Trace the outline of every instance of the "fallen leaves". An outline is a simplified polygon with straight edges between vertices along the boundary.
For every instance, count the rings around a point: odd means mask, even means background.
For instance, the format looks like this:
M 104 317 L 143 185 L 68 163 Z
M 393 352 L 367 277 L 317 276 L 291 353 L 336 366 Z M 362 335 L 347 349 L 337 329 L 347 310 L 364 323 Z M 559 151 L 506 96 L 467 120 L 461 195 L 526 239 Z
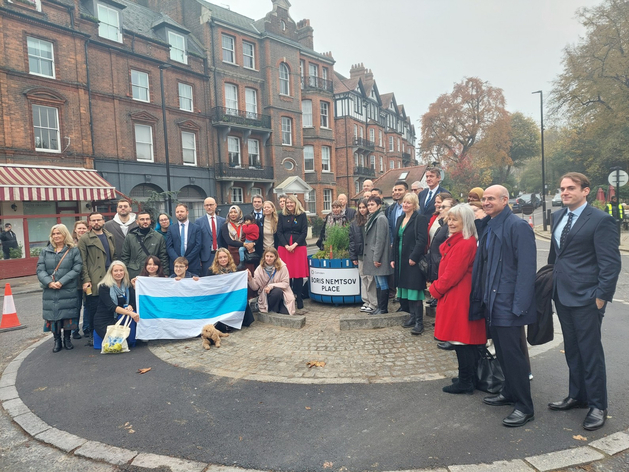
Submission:
M 333 463 L 328 461 L 327 461 L 325 462 L 324 462 L 323 466 L 325 469 L 330 468 L 334 467 L 333 466 Z
M 127 430 L 127 432 L 130 434 L 132 434 L 136 432 L 132 429 L 132 425 L 128 422 L 127 421 L 123 427 Z
M 311 407 L 307 407 L 306 405 L 305 409 L 307 410 L 311 410 Z
M 307 365 L 309 368 L 316 367 L 325 367 L 326 363 L 323 361 L 311 361 L 307 363 Z
M 144 374 L 152 370 L 151 369 L 150 367 L 148 368 L 142 368 L 138 369 L 137 373 L 142 374 Z
M 573 439 L 583 441 L 587 441 L 587 438 L 582 436 L 583 435 L 575 435 L 574 434 Z

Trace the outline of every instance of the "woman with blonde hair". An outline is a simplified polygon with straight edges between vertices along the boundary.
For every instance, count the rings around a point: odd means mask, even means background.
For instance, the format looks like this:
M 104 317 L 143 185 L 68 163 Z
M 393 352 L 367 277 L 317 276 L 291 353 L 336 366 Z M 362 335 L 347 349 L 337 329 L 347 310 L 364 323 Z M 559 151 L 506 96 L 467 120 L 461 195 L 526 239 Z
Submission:
M 62 224 L 52 226 L 49 237 L 49 244 L 40 254 L 37 266 L 37 277 L 43 288 L 42 300 L 43 304 L 42 316 L 45 321 L 44 331 L 52 331 L 54 339 L 53 353 L 62 350 L 61 331 L 63 329 L 63 344 L 66 350 L 74 349 L 70 338 L 72 330 L 78 329 L 79 303 L 79 280 L 82 268 L 82 261 L 80 253 L 73 240 L 66 226 Z
M 274 203 L 270 201 L 265 201 L 263 205 L 263 221 L 261 237 L 263 241 L 263 249 L 274 248 L 277 246 L 276 236 L 278 223 L 278 215 Z
M 289 272 L 286 266 L 279 256 L 278 251 L 274 248 L 267 248 L 263 253 L 260 264 L 256 269 L 252 277 L 249 271 L 249 284 L 250 288 L 258 293 L 258 304 L 260 312 L 265 313 L 270 311 L 282 314 L 295 315 L 295 297 L 290 287 L 290 281 Z
M 93 319 L 94 329 L 100 338 L 104 339 L 108 326 L 115 323 L 119 316 L 129 315 L 134 320 L 131 324 L 131 333 L 130 338 L 134 338 L 135 328 L 135 323 L 139 322 L 139 315 L 135 312 L 131 303 L 135 301 L 135 295 L 134 290 L 131 284 L 126 266 L 122 261 L 117 260 L 112 262 L 107 271 L 106 274 L 98 285 L 99 295 L 99 300 L 98 307 Z
M 278 252 L 281 259 L 287 266 L 293 291 L 295 295 L 297 307 L 299 309 L 303 308 L 302 290 L 303 288 L 303 278 L 309 276 L 309 271 L 307 257 L 307 246 L 306 239 L 308 227 L 308 223 L 306 215 L 300 202 L 294 195 L 288 195 L 286 199 L 284 209 L 279 217 L 277 230 Z

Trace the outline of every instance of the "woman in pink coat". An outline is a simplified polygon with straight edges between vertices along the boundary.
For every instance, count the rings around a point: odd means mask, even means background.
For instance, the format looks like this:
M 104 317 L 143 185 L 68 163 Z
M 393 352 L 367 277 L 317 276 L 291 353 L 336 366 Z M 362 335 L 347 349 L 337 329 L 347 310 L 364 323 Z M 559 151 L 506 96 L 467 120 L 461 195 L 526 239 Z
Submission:
M 258 292 L 258 304 L 260 312 L 265 313 L 271 311 L 283 314 L 295 315 L 295 297 L 290 286 L 290 277 L 286 265 L 279 257 L 277 250 L 272 247 L 267 249 L 263 252 L 260 264 L 256 269 L 253 276 L 248 270 L 249 284 L 250 288 Z
M 469 312 L 473 265 L 477 249 L 477 234 L 474 222 L 474 213 L 471 207 L 467 204 L 454 206 L 449 212 L 447 220 L 450 236 L 439 248 L 442 255 L 437 278 L 429 288 L 431 295 L 438 300 L 435 330 L 435 337 L 440 340 L 447 341 L 454 345 L 459 366 L 459 374 L 458 381 L 443 388 L 443 392 L 457 394 L 472 394 L 474 390 L 474 381 L 477 345 L 484 345 L 486 341 L 485 319 L 469 321 Z

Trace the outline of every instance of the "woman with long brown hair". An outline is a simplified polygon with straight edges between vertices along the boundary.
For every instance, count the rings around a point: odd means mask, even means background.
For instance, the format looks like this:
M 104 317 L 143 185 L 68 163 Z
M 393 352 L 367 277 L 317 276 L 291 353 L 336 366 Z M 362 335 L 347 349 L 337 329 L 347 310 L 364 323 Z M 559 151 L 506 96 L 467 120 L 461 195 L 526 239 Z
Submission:
M 295 314 L 295 298 L 290 287 L 290 280 L 288 270 L 275 248 L 267 248 L 263 253 L 260 264 L 256 269 L 252 277 L 249 271 L 249 287 L 258 293 L 258 304 L 260 312 L 265 313 L 271 311 L 282 314 L 287 314 L 291 315 Z

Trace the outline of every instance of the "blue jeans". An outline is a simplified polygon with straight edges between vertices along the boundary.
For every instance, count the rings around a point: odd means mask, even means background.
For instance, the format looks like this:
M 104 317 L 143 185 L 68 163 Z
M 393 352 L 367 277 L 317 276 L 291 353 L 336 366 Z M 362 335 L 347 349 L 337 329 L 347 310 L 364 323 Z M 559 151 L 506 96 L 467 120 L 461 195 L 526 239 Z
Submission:
M 388 276 L 374 276 L 374 277 L 376 284 L 376 288 L 380 289 L 381 290 L 387 290 L 389 289 L 388 282 Z
M 243 246 L 239 248 L 238 253 L 239 251 L 240 262 L 243 263 L 245 262 L 245 253 L 248 252 L 246 248 Z M 247 240 L 247 239 L 243 242 L 246 243 L 253 243 L 256 241 Z

